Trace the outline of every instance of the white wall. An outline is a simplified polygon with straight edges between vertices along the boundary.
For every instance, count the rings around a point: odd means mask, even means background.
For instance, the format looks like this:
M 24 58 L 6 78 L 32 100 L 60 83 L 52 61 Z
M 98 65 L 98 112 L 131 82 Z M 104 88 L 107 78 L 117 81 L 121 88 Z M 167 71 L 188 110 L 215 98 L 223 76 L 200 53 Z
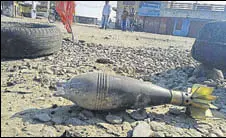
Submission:
M 75 14 L 79 16 L 84 16 L 98 18 L 98 20 L 101 20 L 102 14 L 102 10 L 105 3 L 105 1 L 76 1 L 76 10 L 75 8 L 76 13 Z M 110 1 L 110 5 L 113 7 L 117 7 L 117 1 Z M 110 17 L 113 21 L 113 17 L 116 16 L 116 12 L 112 10 L 111 13 Z

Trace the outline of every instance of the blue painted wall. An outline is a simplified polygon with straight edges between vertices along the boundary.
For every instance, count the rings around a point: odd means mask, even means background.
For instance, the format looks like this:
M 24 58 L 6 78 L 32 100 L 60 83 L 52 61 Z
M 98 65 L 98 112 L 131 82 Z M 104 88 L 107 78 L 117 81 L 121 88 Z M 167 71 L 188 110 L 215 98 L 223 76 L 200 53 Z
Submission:
M 138 13 L 139 16 L 160 16 L 160 12 L 161 2 L 155 1 L 150 1 L 152 2 L 148 1 L 143 1 L 145 2 L 141 2 L 139 6 Z
M 183 19 L 182 26 L 181 30 L 176 30 L 176 26 L 178 22 L 178 20 L 179 19 L 175 18 L 175 22 L 174 27 L 173 35 L 180 36 L 187 36 L 189 31 L 190 24 L 190 20 L 186 18 L 187 19 Z

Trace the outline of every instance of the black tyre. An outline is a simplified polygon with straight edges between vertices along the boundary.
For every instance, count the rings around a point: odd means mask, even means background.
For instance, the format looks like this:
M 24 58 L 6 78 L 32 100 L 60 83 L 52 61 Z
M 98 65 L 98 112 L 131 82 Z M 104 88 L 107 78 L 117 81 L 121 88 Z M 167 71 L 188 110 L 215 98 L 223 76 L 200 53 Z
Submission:
M 193 45 L 191 52 L 193 58 L 202 63 L 211 67 L 223 70 L 226 70 L 226 21 L 218 21 L 216 22 L 211 22 L 206 24 L 201 30 L 198 37 Z
M 51 14 L 48 16 L 48 20 L 50 23 L 54 23 L 56 20 L 55 14 Z
M 62 35 L 59 29 L 55 26 L 46 24 L 30 23 L 7 22 L 1 22 L 1 58 L 33 58 L 52 54 L 60 50 L 62 43 Z

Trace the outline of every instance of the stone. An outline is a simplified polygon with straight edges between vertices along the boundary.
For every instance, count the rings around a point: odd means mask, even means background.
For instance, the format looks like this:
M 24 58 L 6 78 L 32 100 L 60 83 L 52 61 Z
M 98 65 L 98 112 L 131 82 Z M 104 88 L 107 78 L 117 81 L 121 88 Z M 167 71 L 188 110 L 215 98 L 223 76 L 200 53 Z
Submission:
M 50 56 L 47 56 L 43 59 L 46 60 L 52 60 L 54 58 Z
M 106 37 L 103 38 L 105 39 L 110 39 L 110 38 L 106 36 Z
M 151 122 L 152 118 L 148 118 L 143 120 L 149 124 Z
M 7 87 L 14 86 L 15 84 L 15 82 L 10 81 L 6 83 Z
M 77 70 L 72 68 L 67 68 L 66 71 L 66 73 L 73 73 L 77 74 Z
M 194 83 L 197 82 L 197 78 L 195 76 L 191 76 L 188 80 L 188 82 Z
M 104 58 L 100 58 L 96 60 L 97 63 L 106 64 L 113 64 L 113 61 L 109 60 L 111 59 Z
M 193 74 L 197 77 L 199 78 L 200 77 L 205 77 L 209 79 L 218 80 L 224 80 L 224 76 L 222 72 L 223 71 L 218 70 L 214 68 L 208 67 L 205 65 L 201 64 L 194 70 Z
M 50 120 L 57 124 L 62 124 L 63 122 L 62 117 L 54 117 Z
M 150 137 L 165 137 L 164 133 L 160 132 L 153 132 L 152 136 Z
M 65 130 L 64 133 L 59 137 L 80 137 L 80 134 L 69 130 Z
M 88 119 L 84 114 L 80 112 L 78 115 L 78 117 L 79 119 L 85 121 L 83 120 L 88 120 Z
M 9 72 L 13 72 L 17 71 L 18 67 L 14 66 L 16 67 L 11 67 L 7 68 L 8 73 Z
M 224 137 L 224 136 L 223 132 L 219 129 L 213 129 L 213 131 L 211 131 L 219 137 Z
M 135 110 L 137 111 L 133 111 L 133 112 L 129 114 L 133 119 L 138 120 L 143 120 L 147 118 L 148 116 L 147 112 L 144 110 Z
M 56 137 L 55 132 L 53 129 L 53 128 L 48 127 L 44 127 L 41 131 L 42 136 L 45 137 Z
M 80 112 L 86 116 L 86 117 L 90 118 L 94 117 L 94 115 L 91 111 L 85 110 L 84 110 Z
M 22 69 L 20 70 L 24 69 L 28 69 L 28 67 L 26 66 L 19 66 L 19 69 Z
M 79 40 L 79 43 L 85 43 L 87 41 L 83 40 Z
M 11 129 L 12 133 L 14 136 L 18 136 L 21 132 L 18 128 L 15 127 Z
M 217 85 L 217 82 L 211 81 L 207 81 L 209 80 L 203 82 L 203 83 L 208 86 L 211 87 L 217 87 L 218 83 Z
M 122 126 L 122 130 L 124 131 L 128 131 L 133 129 L 132 128 L 130 124 L 131 123 L 125 122 L 123 122 Z
M 51 83 L 50 82 L 49 89 L 52 90 L 57 91 L 57 88 L 55 84 Z
M 132 137 L 150 137 L 152 134 L 153 133 L 150 127 L 150 125 L 145 122 L 141 122 L 134 128 L 133 132 Z
M 170 114 L 176 115 L 180 115 L 181 114 L 181 110 L 177 108 L 170 108 L 169 111 Z
M 34 119 L 36 119 L 42 122 L 47 122 L 51 120 L 51 117 L 46 113 L 43 113 L 35 115 Z
M 41 82 L 41 78 L 40 75 L 36 74 L 33 80 L 38 81 L 36 82 Z
M 223 133 L 226 133 L 226 127 L 225 126 L 221 126 L 220 128 Z
M 190 129 L 185 133 L 189 134 L 190 137 L 202 137 L 204 135 L 198 131 L 194 129 Z
M 14 74 L 9 74 L 8 76 L 9 78 L 14 77 Z
M 194 127 L 195 129 L 203 134 L 207 134 L 205 135 L 209 134 L 209 130 L 211 129 L 211 126 L 207 124 L 197 124 L 199 125 L 194 125 Z
M 123 120 L 122 119 L 121 117 L 114 115 L 107 115 L 106 117 L 106 121 L 113 124 L 121 124 Z
M 164 126 L 160 123 L 153 121 L 152 122 L 151 120 L 150 125 L 153 131 L 160 131 L 164 130 Z
M 211 133 L 207 136 L 212 137 L 218 137 L 216 134 L 212 133 Z
M 66 125 L 71 125 L 69 124 L 74 125 L 86 125 L 87 123 L 77 118 L 70 118 L 66 121 L 65 122 Z
M 46 67 L 45 73 L 50 74 L 54 74 L 54 73 L 51 69 L 47 68 Z
M 123 120 L 130 123 L 137 121 L 133 119 L 128 115 L 128 114 L 123 114 Z

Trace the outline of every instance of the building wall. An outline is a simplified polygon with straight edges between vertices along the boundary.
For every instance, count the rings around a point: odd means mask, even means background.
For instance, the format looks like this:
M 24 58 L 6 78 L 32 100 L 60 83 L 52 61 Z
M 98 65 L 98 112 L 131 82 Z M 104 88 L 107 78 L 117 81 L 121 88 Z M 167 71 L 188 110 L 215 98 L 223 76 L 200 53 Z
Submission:
M 174 35 L 190 37 L 195 38 L 198 36 L 199 32 L 204 25 L 209 22 L 214 20 L 205 20 L 190 18 L 171 17 L 139 17 L 144 21 L 143 30 L 145 32 L 147 32 L 159 34 Z M 189 20 L 189 24 L 186 24 L 184 27 L 183 25 L 183 21 L 185 20 Z M 178 29 L 177 24 L 180 21 L 182 21 L 182 23 L 180 27 Z
M 221 7 L 221 11 L 212 11 L 212 9 L 202 10 L 196 10 L 197 6 L 198 5 L 179 5 L 179 8 L 183 8 L 181 9 L 177 9 L 170 7 L 172 6 L 170 2 L 165 1 L 161 1 L 160 14 L 160 15 L 153 17 L 155 16 L 137 16 L 137 23 L 142 25 L 142 30 L 146 32 L 162 34 L 175 35 L 193 37 L 197 37 L 200 30 L 204 25 L 210 21 L 225 20 L 226 20 L 226 9 L 225 7 L 222 11 L 222 5 Z M 137 12 L 142 1 L 135 1 L 134 0 L 133 5 L 125 5 L 125 1 L 118 1 L 117 4 L 117 11 L 116 18 L 117 16 L 116 23 L 116 27 L 120 27 L 121 19 L 122 12 L 125 6 L 128 9 L 134 7 Z M 220 5 L 215 5 L 216 7 Z M 180 26 L 179 28 L 178 30 L 178 26 Z M 185 6 L 185 10 L 184 7 L 182 7 Z
M 144 26 L 143 30 L 146 32 L 161 34 L 163 34 L 172 35 L 172 34 L 174 27 L 174 22 L 175 22 L 173 18 L 163 17 L 145 17 L 144 20 Z
M 209 11 L 199 11 L 189 10 L 173 9 L 164 9 L 160 11 L 160 15 L 163 17 L 186 17 L 193 18 L 208 19 L 213 20 L 211 19 L 218 20 L 226 20 L 226 12 Z
M 195 19 L 191 19 L 190 24 L 190 28 L 188 33 L 188 37 L 192 37 L 196 38 L 198 36 L 199 32 L 204 25 L 210 21 L 213 21 L 211 20 L 205 20 Z

